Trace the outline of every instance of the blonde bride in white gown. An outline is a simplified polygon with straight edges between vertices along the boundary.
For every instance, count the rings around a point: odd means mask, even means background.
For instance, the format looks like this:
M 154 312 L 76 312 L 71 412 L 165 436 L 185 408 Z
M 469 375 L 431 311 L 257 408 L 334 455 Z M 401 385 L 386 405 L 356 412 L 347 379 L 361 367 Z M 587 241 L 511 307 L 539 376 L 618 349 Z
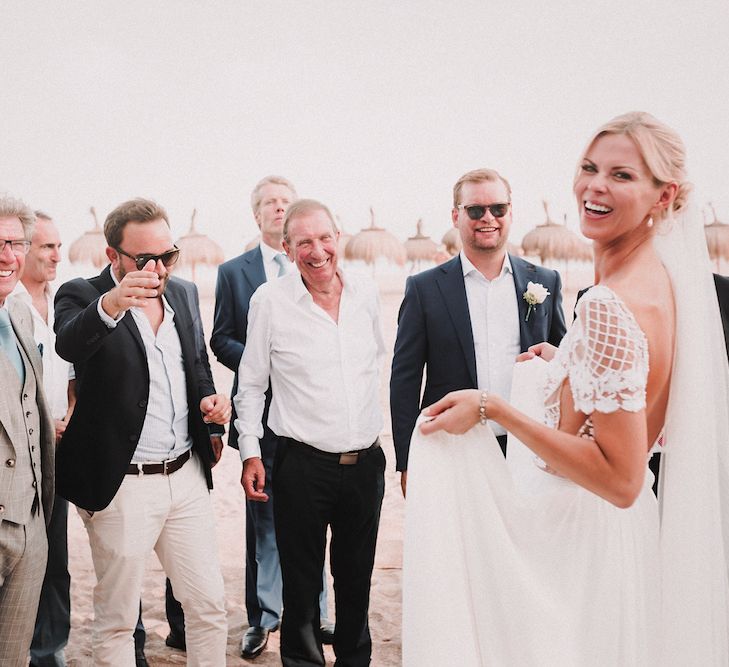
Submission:
M 516 366 L 512 403 L 475 389 L 451 393 L 427 410 L 414 435 L 409 468 L 403 584 L 403 662 L 406 667 L 508 665 L 729 665 L 729 589 L 727 585 L 727 448 L 729 444 L 728 373 L 719 313 L 701 225 L 688 215 L 683 143 L 673 131 L 646 113 L 629 113 L 612 120 L 597 131 L 579 163 L 574 185 L 583 234 L 594 242 L 595 284 L 578 303 L 575 322 L 558 349 L 542 343 L 523 356 L 532 359 Z M 659 438 L 664 443 L 659 502 L 651 491 L 653 477 L 647 467 L 648 452 Z M 485 417 L 503 425 L 509 433 L 509 461 L 504 461 Z

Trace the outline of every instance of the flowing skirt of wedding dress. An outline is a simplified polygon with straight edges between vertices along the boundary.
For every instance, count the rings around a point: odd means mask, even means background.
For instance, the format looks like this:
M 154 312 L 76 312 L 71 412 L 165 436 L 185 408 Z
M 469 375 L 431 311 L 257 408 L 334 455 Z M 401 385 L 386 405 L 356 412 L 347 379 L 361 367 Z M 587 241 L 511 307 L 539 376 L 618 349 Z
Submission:
M 650 488 L 654 478 L 648 470 L 640 496 L 629 509 L 620 509 L 568 480 L 541 470 L 528 449 L 509 435 L 509 461 L 504 460 L 490 427 L 478 425 L 462 436 L 440 433 L 424 438 L 416 427 L 410 450 L 403 573 L 403 667 L 559 666 L 648 666 L 656 664 L 660 637 L 660 575 L 657 502 Z M 512 395 L 519 397 L 520 409 L 536 417 L 544 409 L 540 391 L 544 362 L 517 364 Z

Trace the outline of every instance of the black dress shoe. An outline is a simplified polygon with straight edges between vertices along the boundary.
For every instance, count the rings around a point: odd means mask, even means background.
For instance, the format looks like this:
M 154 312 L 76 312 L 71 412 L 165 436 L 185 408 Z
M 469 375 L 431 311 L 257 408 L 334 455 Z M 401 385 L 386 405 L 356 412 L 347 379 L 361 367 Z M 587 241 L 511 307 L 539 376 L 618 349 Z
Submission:
M 328 645 L 332 645 L 334 641 L 335 624 L 327 620 L 322 620 L 320 628 L 320 637 L 322 644 Z
M 241 655 L 243 658 L 252 659 L 258 656 L 266 647 L 270 630 L 266 628 L 254 626 L 248 629 L 244 635 L 241 644 Z
M 166 646 L 177 649 L 182 651 L 186 651 L 186 640 L 184 635 L 182 636 L 177 633 L 171 631 L 167 636 L 165 641 Z
M 148 667 L 148 663 L 143 650 L 135 650 L 135 659 L 136 667 Z

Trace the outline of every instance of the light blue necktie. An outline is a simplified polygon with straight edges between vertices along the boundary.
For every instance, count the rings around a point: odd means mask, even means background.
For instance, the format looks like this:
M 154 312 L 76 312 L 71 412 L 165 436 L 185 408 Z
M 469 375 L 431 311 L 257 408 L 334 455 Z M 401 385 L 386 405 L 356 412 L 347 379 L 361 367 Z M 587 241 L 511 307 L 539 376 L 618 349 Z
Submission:
M 290 264 L 290 261 L 287 256 L 283 253 L 279 253 L 274 256 L 274 261 L 279 265 L 279 269 L 278 276 L 281 277 L 287 273 L 287 268 Z
M 17 344 L 15 336 L 9 316 L 9 314 L 6 308 L 0 308 L 0 347 L 16 370 L 23 385 L 25 378 L 25 369 Z

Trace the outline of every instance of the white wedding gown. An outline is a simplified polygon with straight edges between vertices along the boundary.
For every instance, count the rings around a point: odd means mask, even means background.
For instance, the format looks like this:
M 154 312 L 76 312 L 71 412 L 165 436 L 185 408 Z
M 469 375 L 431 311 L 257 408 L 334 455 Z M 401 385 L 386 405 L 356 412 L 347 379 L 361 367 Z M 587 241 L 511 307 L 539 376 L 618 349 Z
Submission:
M 652 475 L 647 470 L 643 491 L 630 509 L 619 509 L 576 485 L 541 469 L 530 451 L 510 435 L 508 461 L 503 458 L 490 428 L 479 425 L 461 437 L 440 433 L 424 438 L 416 427 L 410 449 L 403 571 L 403 667 L 652 666 L 727 667 L 729 660 L 729 373 L 720 316 L 702 226 L 691 212 L 663 223 L 653 243 L 671 279 L 676 313 L 675 350 L 663 442 L 658 504 L 651 493 Z M 611 291 L 599 286 L 582 298 L 576 321 L 550 365 L 538 360 L 517 365 L 512 392 L 517 408 L 554 426 L 559 420 L 558 390 L 568 375 L 575 405 L 584 412 L 641 409 L 648 361 L 644 338 L 631 314 Z M 601 346 L 611 333 L 614 338 L 609 350 Z
M 403 659 L 405 667 L 507 665 L 652 665 L 658 653 L 660 593 L 658 510 L 649 469 L 641 493 L 631 508 L 622 510 L 568 480 L 545 471 L 543 463 L 510 434 L 506 462 L 489 427 L 478 426 L 461 437 L 441 433 L 425 438 L 416 431 L 411 447 L 407 504 L 404 579 Z M 580 300 L 577 319 L 550 365 L 539 359 L 516 366 L 511 402 L 522 411 L 555 427 L 559 421 L 559 392 L 568 377 L 575 404 L 583 412 L 643 409 L 648 366 L 647 343 L 632 315 L 613 292 L 598 285 Z

